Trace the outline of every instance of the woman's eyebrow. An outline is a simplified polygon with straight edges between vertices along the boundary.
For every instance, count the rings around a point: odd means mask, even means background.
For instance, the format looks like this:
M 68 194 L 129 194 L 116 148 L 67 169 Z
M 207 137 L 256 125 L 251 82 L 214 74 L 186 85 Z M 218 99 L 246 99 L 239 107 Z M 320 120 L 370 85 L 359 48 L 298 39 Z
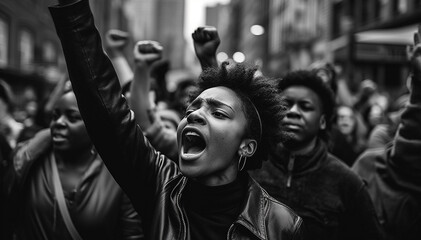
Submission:
M 208 98 L 203 100 L 207 102 L 206 103 L 212 107 L 219 107 L 224 106 L 230 109 L 234 112 L 236 111 L 230 106 L 214 98 Z

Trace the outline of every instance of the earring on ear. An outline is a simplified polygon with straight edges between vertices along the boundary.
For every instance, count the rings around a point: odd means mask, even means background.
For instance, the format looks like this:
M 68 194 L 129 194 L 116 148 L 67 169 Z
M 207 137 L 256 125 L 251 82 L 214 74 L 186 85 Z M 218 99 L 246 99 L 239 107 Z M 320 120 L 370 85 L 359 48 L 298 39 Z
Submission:
M 238 162 L 238 171 L 242 171 L 244 168 L 246 164 L 247 158 L 246 156 L 242 155 L 241 154 Z

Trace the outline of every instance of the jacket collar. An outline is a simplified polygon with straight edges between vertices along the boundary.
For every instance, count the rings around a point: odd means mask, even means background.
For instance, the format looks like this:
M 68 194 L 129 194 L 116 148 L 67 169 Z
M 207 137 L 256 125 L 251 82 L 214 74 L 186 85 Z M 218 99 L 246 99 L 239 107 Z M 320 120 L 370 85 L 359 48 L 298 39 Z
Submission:
M 248 190 L 244 207 L 239 217 L 236 222 L 236 223 L 241 225 L 246 228 L 257 237 L 263 240 L 267 238 L 265 227 L 265 214 L 264 199 L 265 197 L 262 190 L 259 186 L 255 181 L 255 180 L 248 176 L 249 181 L 248 182 Z
M 285 148 L 278 147 L 276 151 L 270 158 L 273 164 L 280 169 L 286 172 L 288 171 L 288 165 L 293 158 L 294 162 L 292 172 L 295 175 L 299 175 L 308 173 L 313 171 L 319 168 L 326 163 L 328 153 L 326 144 L 322 140 L 318 139 L 314 148 L 314 149 L 307 154 L 303 155 L 294 155 Z

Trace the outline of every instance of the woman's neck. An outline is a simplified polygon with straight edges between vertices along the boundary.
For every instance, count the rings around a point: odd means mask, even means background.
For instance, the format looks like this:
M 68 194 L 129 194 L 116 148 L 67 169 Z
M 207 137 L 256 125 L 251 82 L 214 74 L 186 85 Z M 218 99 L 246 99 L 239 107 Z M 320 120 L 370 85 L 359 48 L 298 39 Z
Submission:
M 57 164 L 62 166 L 68 169 L 77 169 L 81 168 L 86 169 L 86 166 L 90 164 L 94 158 L 96 154 L 92 147 L 78 151 L 54 151 L 54 154 L 57 161 Z

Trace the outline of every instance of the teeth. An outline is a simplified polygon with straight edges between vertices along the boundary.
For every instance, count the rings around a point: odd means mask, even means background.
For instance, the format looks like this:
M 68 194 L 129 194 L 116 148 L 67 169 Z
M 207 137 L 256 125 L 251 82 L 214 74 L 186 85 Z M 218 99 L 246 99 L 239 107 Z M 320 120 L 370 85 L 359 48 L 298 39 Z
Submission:
M 198 134 L 194 132 L 190 131 L 186 133 L 186 136 L 198 136 L 199 138 L 199 134 Z

